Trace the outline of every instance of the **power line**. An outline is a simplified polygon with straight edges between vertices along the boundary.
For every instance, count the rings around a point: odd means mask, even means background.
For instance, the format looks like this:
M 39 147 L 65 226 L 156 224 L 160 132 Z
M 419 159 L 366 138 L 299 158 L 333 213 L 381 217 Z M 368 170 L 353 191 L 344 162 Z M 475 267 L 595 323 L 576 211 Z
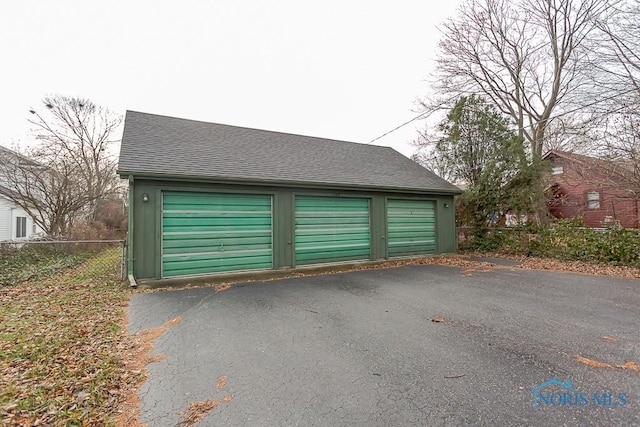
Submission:
M 377 137 L 368 142 L 367 144 L 370 144 L 388 135 L 405 126 L 425 116 L 430 114 L 430 112 L 425 112 L 404 123 L 385 133 Z
M 586 107 L 590 107 L 598 104 L 635 91 L 637 90 L 634 88 L 627 91 L 621 93 L 617 93 L 608 97 L 593 102 L 585 105 L 580 106 L 572 110 L 565 111 L 547 119 L 547 122 L 578 111 Z M 366 144 L 370 144 L 398 130 L 403 127 L 432 113 L 431 111 L 421 113 L 421 114 L 407 121 L 385 133 L 371 140 Z M 523 127 L 514 129 L 515 131 L 526 130 L 526 127 Z

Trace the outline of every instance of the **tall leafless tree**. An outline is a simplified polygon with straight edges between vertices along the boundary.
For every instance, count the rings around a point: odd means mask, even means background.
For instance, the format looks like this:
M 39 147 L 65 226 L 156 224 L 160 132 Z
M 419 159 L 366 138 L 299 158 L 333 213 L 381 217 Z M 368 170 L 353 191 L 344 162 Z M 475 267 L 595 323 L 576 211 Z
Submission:
M 39 142 L 36 146 L 26 151 L 24 155 L 4 150 L 4 158 L 0 162 L 0 179 L 10 191 L 10 198 L 21 207 L 50 235 L 63 235 L 74 220 L 80 217 L 91 219 L 96 215 L 96 208 L 99 201 L 110 196 L 118 190 L 119 181 L 115 173 L 117 161 L 111 146 L 117 141 L 116 134 L 122 121 L 120 116 L 85 99 L 61 96 L 46 97 L 42 103 L 42 108 L 30 110 L 34 136 Z
M 578 106 L 588 85 L 588 72 L 584 66 L 589 57 L 591 38 L 595 33 L 598 22 L 605 21 L 610 6 L 617 4 L 618 0 L 467 0 L 460 6 L 457 16 L 450 19 L 443 25 L 433 89 L 440 95 L 435 100 L 423 101 L 423 106 L 427 111 L 450 107 L 461 95 L 480 94 L 489 100 L 502 112 L 510 117 L 519 135 L 529 144 L 532 155 L 541 156 L 550 122 Z
M 599 79 L 595 84 L 605 93 L 614 94 L 596 111 L 604 116 L 606 125 L 602 135 L 610 155 L 623 166 L 623 175 L 626 179 L 628 189 L 640 201 L 640 0 L 627 0 L 617 9 L 613 19 L 599 24 L 604 37 L 602 48 L 598 51 Z
M 599 71 L 595 76 L 595 84 L 605 95 L 616 95 L 607 98 L 613 98 L 615 102 L 627 102 L 632 97 L 640 96 L 640 0 L 627 0 L 617 4 L 610 14 L 610 19 L 598 21 L 598 28 L 603 35 L 592 66 Z

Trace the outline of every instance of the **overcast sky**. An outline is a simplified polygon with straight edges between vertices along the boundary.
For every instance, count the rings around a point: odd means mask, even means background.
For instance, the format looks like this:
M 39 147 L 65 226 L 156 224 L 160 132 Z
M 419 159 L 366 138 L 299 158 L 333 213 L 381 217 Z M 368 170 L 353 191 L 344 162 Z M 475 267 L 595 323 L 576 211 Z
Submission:
M 30 107 L 39 107 L 43 96 L 57 94 L 84 97 L 123 115 L 126 109 L 220 123 L 366 143 L 417 115 L 415 99 L 429 96 L 427 82 L 440 36 L 436 26 L 453 14 L 460 0 L 333 1 L 276 0 L 232 1 L 55 1 L 35 0 L 29 1 L 4 1 L 0 7 L 0 49 L 2 68 L 0 75 L 0 146 L 25 145 L 30 139 L 27 118 Z M 409 156 L 414 150 L 410 144 L 422 123 L 416 122 L 374 143 L 392 147 Z

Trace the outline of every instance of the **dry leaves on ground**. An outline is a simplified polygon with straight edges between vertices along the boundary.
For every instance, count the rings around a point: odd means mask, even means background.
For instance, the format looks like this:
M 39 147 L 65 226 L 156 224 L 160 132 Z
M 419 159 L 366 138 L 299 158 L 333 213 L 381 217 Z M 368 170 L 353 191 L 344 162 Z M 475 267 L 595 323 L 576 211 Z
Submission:
M 129 384 L 135 381 L 135 373 L 125 371 L 120 354 L 127 352 L 126 332 L 122 330 L 121 320 L 130 292 L 116 277 L 110 280 L 93 280 L 93 269 L 105 262 L 105 258 L 117 257 L 119 253 L 106 252 L 63 274 L 28 282 L 13 288 L 0 290 L 0 419 L 3 425 L 103 425 L 108 423 L 121 401 L 129 392 Z
M 216 400 L 208 399 L 205 401 L 190 403 L 187 411 L 180 414 L 181 420 L 178 424 L 178 426 L 185 427 L 190 427 L 195 425 L 198 423 L 214 409 L 218 407 L 220 403 Z M 215 393 L 219 393 L 228 386 L 228 376 L 220 376 L 217 380 L 215 389 Z M 230 403 L 233 399 L 233 395 L 228 395 L 220 400 L 224 403 Z
M 207 415 L 214 409 L 219 406 L 219 402 L 212 400 L 208 400 L 201 402 L 191 402 L 187 411 L 181 414 L 182 418 L 178 426 L 182 426 L 187 427 L 193 426 L 201 421 Z
M 576 359 L 579 362 L 584 364 L 588 366 L 599 368 L 612 368 L 626 370 L 640 371 L 640 367 L 637 363 L 633 362 L 626 362 L 622 364 L 614 365 L 607 363 L 597 361 L 587 358 L 581 356 L 577 356 Z
M 169 327 L 179 324 L 183 320 L 180 316 L 168 321 L 160 327 L 144 330 L 129 337 L 128 341 L 130 345 L 127 353 L 123 359 L 124 369 L 128 372 L 135 373 L 135 377 L 131 377 L 128 383 L 129 393 L 124 400 L 120 402 L 119 413 L 116 420 L 116 426 L 121 427 L 139 427 L 144 425 L 139 422 L 140 410 L 140 401 L 138 395 L 141 386 L 148 377 L 147 365 L 154 362 L 164 359 L 166 355 L 154 355 L 150 354 L 153 349 L 154 341 L 165 333 Z
M 640 278 L 640 268 L 624 266 L 618 266 L 580 261 L 571 261 L 548 258 L 528 257 L 520 255 L 515 255 L 492 253 L 468 253 L 464 255 L 467 258 L 479 257 L 488 258 L 501 258 L 519 261 L 520 265 L 506 268 L 516 268 L 536 270 L 544 270 L 581 273 L 606 276 L 629 278 Z

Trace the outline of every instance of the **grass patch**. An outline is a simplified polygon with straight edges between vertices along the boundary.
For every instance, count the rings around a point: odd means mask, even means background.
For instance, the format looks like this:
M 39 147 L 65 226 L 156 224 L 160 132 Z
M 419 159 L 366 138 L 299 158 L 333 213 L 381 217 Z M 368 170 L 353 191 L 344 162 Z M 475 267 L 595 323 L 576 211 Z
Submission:
M 52 248 L 41 246 L 30 246 L 20 249 L 6 249 L 0 251 L 0 287 L 13 286 L 26 281 L 54 275 L 79 264 L 86 260 L 89 255 L 88 253 L 68 253 Z
M 17 286 L 0 290 L 0 420 L 3 425 L 59 425 L 72 426 L 113 424 L 114 412 L 123 397 L 122 387 L 126 386 L 124 365 L 119 355 L 125 334 L 121 327 L 124 311 L 130 292 L 127 286 L 120 281 L 119 271 L 97 275 L 95 270 L 112 261 L 117 264 L 121 249 L 112 248 L 95 255 L 63 273 L 29 281 Z

